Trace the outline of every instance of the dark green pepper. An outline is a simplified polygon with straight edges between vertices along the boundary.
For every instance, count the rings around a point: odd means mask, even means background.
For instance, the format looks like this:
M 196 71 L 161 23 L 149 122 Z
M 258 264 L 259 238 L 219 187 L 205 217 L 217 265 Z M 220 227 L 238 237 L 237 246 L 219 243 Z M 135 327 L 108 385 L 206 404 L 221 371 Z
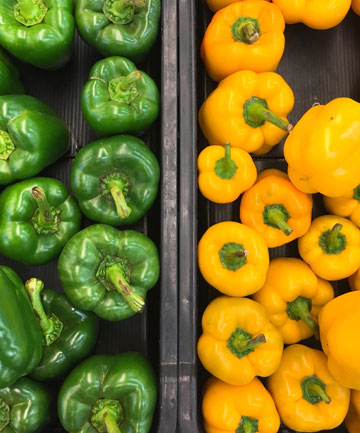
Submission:
M 0 49 L 0 95 L 13 94 L 21 94 L 25 93 L 25 91 L 22 82 L 20 81 L 19 74 L 18 70 L 10 60 L 2 49 Z
M 30 376 L 39 381 L 54 379 L 68 372 L 71 368 L 90 354 L 96 344 L 98 333 L 98 318 L 92 313 L 75 309 L 70 303 L 64 294 L 61 294 L 49 289 L 43 290 L 44 286 L 43 282 L 33 277 L 25 283 L 25 287 L 28 291 L 35 315 L 38 319 L 42 331 L 43 339 L 43 356 L 38 366 L 32 372 Z
M 29 178 L 36 175 L 46 167 L 61 157 L 67 150 L 69 146 L 69 132 L 67 127 L 51 108 L 42 102 L 30 96 L 24 95 L 6 95 L 0 97 L 0 185 L 8 184 L 17 180 Z
M 152 205 L 157 195 L 160 171 L 158 162 L 155 156 L 140 139 L 126 135 L 122 135 L 100 140 L 90 144 L 81 149 L 77 154 L 71 172 L 71 187 L 83 213 L 89 218 L 97 222 L 115 225 L 129 224 L 138 221 L 148 210 Z
M 119 134 L 127 132 L 142 133 L 156 120 L 159 112 L 160 101 L 159 92 L 155 83 L 146 73 L 138 70 L 133 62 L 123 57 L 111 57 L 99 61 L 91 68 L 89 79 L 82 92 L 81 106 L 86 121 L 94 131 L 103 136 Z
M 120 231 L 111 226 L 100 224 L 96 224 L 88 227 L 76 234 L 65 246 L 59 258 L 58 265 L 58 273 L 66 294 L 73 305 L 84 310 L 93 311 L 101 318 L 111 321 L 118 321 L 132 316 L 144 308 L 146 292 L 156 284 L 159 276 L 159 260 L 157 248 L 149 238 L 138 232 L 131 230 Z
M 61 387 L 58 400 L 58 412 L 61 423 L 68 432 L 75 433 L 146 433 L 150 431 L 157 398 L 157 392 L 156 379 L 150 365 L 146 359 L 138 353 L 131 352 L 118 355 L 102 355 L 94 356 L 86 360 L 72 371 Z
M 0 44 L 17 58 L 40 68 L 49 69 L 58 69 L 67 63 L 71 55 L 75 31 L 75 26 L 73 13 L 74 7 L 73 0 L 0 0 Z
M 161 8 L 160 0 L 77 0 L 76 4 L 75 17 L 78 30 L 83 40 L 90 45 L 96 48 L 103 56 L 107 57 L 117 55 L 126 57 L 138 63 L 146 59 L 157 38 Z
M 0 252 L 6 256 L 25 264 L 37 265 L 46 263 L 56 257 L 69 239 L 80 230 L 81 222 L 81 212 L 74 198 L 70 196 L 66 187 L 57 179 L 37 177 L 19 182 L 7 187 L 0 195 Z
M 0 389 L 11 385 L 21 377 L 27 375 L 38 365 L 42 355 L 42 338 L 41 331 L 33 313 L 31 305 L 24 286 L 18 275 L 10 268 L 0 265 L 0 375 Z
M 36 382 L 28 378 L 21 378 L 14 384 L 0 390 L 0 431 L 3 433 L 36 433 L 41 432 L 51 419 L 53 410 L 52 396 L 48 389 L 42 384 Z

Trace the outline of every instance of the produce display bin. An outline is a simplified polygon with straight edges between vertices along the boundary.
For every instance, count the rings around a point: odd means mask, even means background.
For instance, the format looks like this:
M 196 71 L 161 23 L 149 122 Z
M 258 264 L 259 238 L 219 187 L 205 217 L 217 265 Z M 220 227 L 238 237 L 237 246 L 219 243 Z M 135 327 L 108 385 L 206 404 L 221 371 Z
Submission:
M 200 57 L 200 46 L 205 30 L 210 22 L 212 15 L 204 0 L 194 1 L 179 0 L 179 69 L 180 73 L 179 142 L 180 153 L 179 166 L 180 179 L 179 184 L 179 356 L 178 429 L 180 433 L 204 433 L 201 407 L 203 386 L 209 375 L 202 366 L 197 356 L 196 347 L 201 331 L 201 317 L 206 307 L 212 299 L 220 294 L 206 283 L 197 269 L 197 243 L 207 228 L 221 221 L 239 221 L 239 199 L 233 203 L 224 205 L 212 203 L 201 195 L 197 186 L 197 155 L 207 144 L 197 123 L 197 115 L 201 105 L 217 84 L 208 77 Z M 337 97 L 349 97 L 360 101 L 360 59 L 357 41 L 360 36 L 360 18 L 351 11 L 340 25 L 329 30 L 313 30 L 301 24 L 287 25 L 285 33 L 285 52 L 277 71 L 293 89 L 295 96 L 295 107 L 288 119 L 294 125 L 313 104 L 324 104 Z M 283 157 L 283 142 L 266 155 L 254 158 L 258 172 L 268 168 L 277 168 L 286 172 L 287 165 Z M 284 246 L 270 249 L 270 257 L 299 257 L 296 240 Z M 314 196 L 313 218 L 324 213 L 322 199 L 319 194 Z M 336 295 L 350 290 L 346 280 L 333 283 Z M 320 349 L 320 344 L 313 339 L 309 339 L 304 343 Z M 347 433 L 343 424 L 331 432 Z M 279 432 L 286 433 L 292 431 L 282 425 Z
M 142 138 L 158 158 L 161 168 L 161 177 L 158 197 L 150 211 L 138 223 L 120 229 L 129 228 L 140 231 L 151 238 L 159 248 L 161 272 L 158 284 L 148 293 L 144 312 L 124 321 L 112 322 L 101 320 L 99 338 L 94 353 L 99 354 L 112 354 L 130 351 L 138 351 L 147 357 L 152 365 L 158 378 L 159 397 L 151 432 L 168 433 L 175 431 L 177 418 L 177 309 L 177 179 L 176 174 L 177 168 L 177 14 L 176 2 L 163 0 L 162 5 L 162 20 L 157 43 L 153 48 L 147 62 L 138 65 L 139 69 L 148 73 L 156 82 L 161 92 L 162 104 L 161 114 L 158 120 Z M 19 69 L 27 93 L 50 105 L 67 124 L 71 135 L 71 148 L 67 155 L 51 166 L 41 172 L 38 176 L 53 177 L 63 182 L 69 187 L 70 172 L 76 152 L 82 147 L 98 138 L 88 127 L 82 114 L 80 106 L 81 91 L 87 80 L 90 69 L 94 63 L 102 58 L 94 49 L 84 43 L 76 33 L 75 47 L 72 57 L 66 66 L 55 72 L 44 71 L 14 60 Z M 47 264 L 39 266 L 25 266 L 0 255 L 0 264 L 9 266 L 17 272 L 24 282 L 31 277 L 41 278 L 47 287 L 62 292 L 62 287 L 57 275 L 57 259 Z M 44 433 L 65 432 L 56 420 Z M 56 393 L 62 381 L 51 383 L 50 388 Z M 82 228 L 93 223 L 83 218 Z M 0 187 L 1 191 L 6 187 Z

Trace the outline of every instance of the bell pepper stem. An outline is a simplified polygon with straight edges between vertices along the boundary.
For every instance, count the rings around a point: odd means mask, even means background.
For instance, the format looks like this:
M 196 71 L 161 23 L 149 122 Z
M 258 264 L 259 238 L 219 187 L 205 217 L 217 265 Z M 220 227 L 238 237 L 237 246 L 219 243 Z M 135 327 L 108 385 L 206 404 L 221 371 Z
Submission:
M 8 405 L 6 404 L 4 400 L 0 398 L 0 432 L 3 431 L 10 422 L 10 409 Z
M 228 173 L 230 171 L 231 167 L 231 148 L 229 143 L 226 143 L 225 146 L 225 157 L 224 155 L 225 161 L 224 160 L 225 165 L 225 171 Z
M 120 24 L 124 25 L 129 23 L 133 20 L 135 13 L 135 8 L 145 8 L 146 0 L 105 0 L 103 8 L 103 13 L 112 23 L 116 24 Z
M 125 76 L 121 76 L 110 80 L 108 87 L 109 98 L 114 101 L 121 103 L 129 104 L 136 99 L 139 95 L 139 91 L 135 83 L 143 78 L 143 76 L 140 71 L 134 71 L 129 74 Z
M 237 166 L 233 160 L 231 158 L 231 149 L 230 144 L 231 143 L 227 142 L 224 147 L 225 149 L 225 153 L 224 157 L 216 161 L 214 170 L 216 175 L 222 179 L 230 180 L 231 179 L 235 176 L 237 170 Z
M 121 431 L 115 419 L 112 415 L 111 413 L 105 413 L 104 418 L 104 422 L 106 427 L 107 433 L 121 433 Z
M 306 401 L 314 405 L 323 402 L 327 404 L 331 404 L 331 398 L 327 395 L 326 391 L 326 387 L 325 383 L 321 380 L 315 375 L 306 377 L 302 380 L 301 385 L 303 397 Z
M 8 160 L 8 159 L 11 155 L 15 149 L 15 146 L 9 135 L 7 131 L 0 130 L 0 160 Z
M 245 416 L 242 416 L 238 427 L 235 432 L 236 433 L 255 433 L 259 431 L 258 428 L 258 421 L 257 419 Z
M 14 7 L 14 16 L 17 21 L 22 24 L 28 27 L 39 24 L 43 21 L 47 13 L 48 9 L 43 0 L 18 0 Z
M 285 207 L 281 204 L 273 204 L 265 206 L 263 214 L 263 219 L 264 223 L 273 227 L 279 229 L 287 236 L 288 236 L 293 232 L 293 228 L 286 222 L 291 218 L 287 211 Z
M 360 202 L 360 185 L 356 187 L 353 192 L 353 198 L 359 202 Z
M 224 268 L 232 271 L 236 271 L 247 263 L 246 256 L 248 255 L 248 251 L 244 249 L 243 244 L 233 243 L 225 243 L 219 251 L 219 258 L 221 263 Z
M 287 313 L 291 320 L 301 320 L 311 329 L 315 337 L 318 341 L 320 339 L 318 322 L 316 320 L 311 314 L 310 312 L 312 308 L 312 304 L 310 299 L 300 296 L 293 301 L 288 303 L 287 309 Z
M 347 242 L 346 240 L 346 236 L 341 233 L 342 224 L 336 223 L 331 230 L 328 230 L 322 233 L 319 238 L 319 244 L 322 250 L 327 254 L 338 254 L 345 250 Z
M 234 40 L 238 42 L 243 42 L 248 44 L 252 44 L 258 40 L 260 36 L 260 32 L 259 23 L 257 19 L 249 17 L 240 17 L 232 24 L 231 29 Z
M 119 426 L 124 420 L 124 416 L 123 409 L 118 400 L 104 399 L 99 399 L 94 405 L 91 413 L 90 422 L 97 432 L 102 433 L 122 433 Z
M 330 398 L 322 387 L 316 384 L 315 384 L 310 387 L 311 391 L 317 394 L 326 404 L 330 404 L 331 400 Z
M 32 190 L 32 195 L 37 205 L 37 208 L 32 218 L 32 222 L 36 231 L 40 234 L 50 234 L 54 233 L 58 230 L 58 226 L 60 222 L 60 211 L 55 207 L 50 205 L 46 197 L 45 193 L 43 189 L 39 187 L 33 187 Z
M 253 339 L 252 335 L 240 328 L 237 328 L 231 335 L 227 342 L 227 346 L 232 353 L 240 359 L 245 356 L 254 351 L 256 347 L 262 344 L 266 343 L 266 338 L 264 334 L 260 334 Z
M 140 71 L 137 70 L 132 72 L 126 76 L 125 76 L 120 85 L 121 88 L 125 90 L 132 84 L 142 79 L 143 77 L 143 76 Z
M 338 240 L 340 231 L 342 228 L 342 224 L 338 223 L 336 223 L 331 230 L 329 235 L 327 239 L 327 244 L 329 249 L 335 249 L 338 245 Z
M 127 218 L 131 213 L 132 211 L 130 207 L 127 204 L 124 194 L 123 189 L 124 191 L 124 186 L 118 181 L 113 181 L 109 183 L 109 189 L 115 204 L 116 210 L 119 217 L 123 219 Z

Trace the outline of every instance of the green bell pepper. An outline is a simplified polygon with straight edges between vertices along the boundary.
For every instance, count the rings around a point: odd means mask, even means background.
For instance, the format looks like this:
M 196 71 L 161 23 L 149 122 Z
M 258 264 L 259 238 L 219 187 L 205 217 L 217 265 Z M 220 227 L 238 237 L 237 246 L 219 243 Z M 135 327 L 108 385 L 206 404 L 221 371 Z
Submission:
M 98 318 L 92 312 L 84 312 L 73 307 L 64 294 L 61 294 L 49 289 L 44 289 L 44 283 L 36 278 L 32 278 L 25 283 L 35 314 L 38 319 L 42 331 L 43 339 L 43 356 L 38 366 L 32 372 L 30 376 L 39 381 L 54 379 L 68 372 L 72 367 L 85 358 L 92 352 L 96 343 L 98 334 Z
M 57 69 L 66 64 L 71 56 L 75 31 L 75 25 L 73 12 L 74 8 L 73 0 L 0 0 L 0 44 L 16 57 L 25 62 L 40 68 L 49 69 Z
M 157 195 L 160 171 L 157 159 L 147 146 L 140 139 L 127 135 L 122 135 L 101 140 L 87 145 L 77 153 L 71 172 L 71 187 L 83 213 L 89 218 L 98 222 L 117 226 L 136 222 L 145 214 L 152 205 Z
M 161 10 L 161 4 L 160 0 L 77 0 L 75 12 L 76 25 L 80 35 L 85 42 L 94 47 L 105 57 L 116 55 L 127 57 L 137 63 L 145 60 L 156 40 L 159 28 L 159 22 Z
M 48 424 L 52 417 L 53 411 L 53 399 L 49 390 L 42 384 L 36 382 L 28 378 L 21 378 L 14 384 L 0 390 L 0 431 L 3 433 L 39 433 Z
M 58 412 L 61 424 L 70 433 L 146 433 L 150 431 L 157 398 L 157 391 L 156 378 L 148 361 L 140 353 L 131 352 L 118 355 L 100 355 L 91 357 L 75 368 L 66 379 L 61 388 L 58 399 Z
M 58 274 L 67 296 L 73 305 L 84 310 L 93 311 L 101 318 L 111 321 L 118 321 L 132 316 L 144 308 L 146 292 L 156 284 L 159 276 L 159 259 L 156 246 L 149 238 L 138 232 L 131 230 L 120 231 L 111 226 L 100 224 L 95 224 L 84 229 L 75 235 L 65 246 L 59 258 L 58 265 Z
M 26 92 L 21 81 L 20 80 L 18 71 L 14 64 L 13 64 L 2 49 L 0 49 L 0 95 L 15 94 L 22 94 Z
M 0 97 L 0 185 L 5 185 L 21 179 L 25 179 L 34 176 L 61 157 L 67 150 L 69 146 L 69 132 L 67 127 L 51 108 L 42 102 L 30 96 L 24 95 L 6 95 Z
M 123 57 L 111 57 L 99 61 L 91 68 L 89 79 L 82 92 L 81 105 L 84 116 L 90 127 L 98 134 L 104 136 L 119 134 L 127 132 L 142 133 L 155 121 L 158 116 L 160 104 L 160 98 L 158 89 L 154 81 L 144 72 L 138 70 L 133 62 Z
M 56 257 L 69 239 L 80 230 L 81 222 L 81 213 L 77 203 L 74 198 L 70 196 L 66 187 L 56 179 L 38 177 L 19 182 L 4 189 L 0 196 L 0 236 L 0 252 L 10 258 L 25 264 L 37 265 L 47 263 Z
M 23 284 L 20 278 L 11 268 L 0 265 L 0 375 L 0 389 L 11 385 L 21 377 L 30 373 L 39 364 L 42 354 L 42 338 L 41 331 L 33 313 L 30 302 Z

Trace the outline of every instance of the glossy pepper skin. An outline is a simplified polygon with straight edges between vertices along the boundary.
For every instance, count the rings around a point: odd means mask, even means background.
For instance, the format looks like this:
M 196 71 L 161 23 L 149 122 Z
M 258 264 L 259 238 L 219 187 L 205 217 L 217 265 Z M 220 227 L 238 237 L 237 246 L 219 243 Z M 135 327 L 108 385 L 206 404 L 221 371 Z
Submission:
M 161 4 L 160 0 L 122 0 L 118 1 L 110 0 L 78 0 L 76 3 L 75 16 L 78 32 L 84 41 L 95 48 L 105 57 L 114 56 L 123 56 L 132 60 L 137 63 L 145 60 L 148 56 L 152 47 L 156 40 L 159 28 L 159 22 L 161 11 Z
M 327 359 L 323 352 L 301 345 L 297 344 L 287 347 L 284 351 L 279 369 L 268 379 L 268 387 L 273 397 L 283 423 L 288 427 L 296 431 L 305 432 L 316 432 L 335 428 L 343 422 L 349 406 L 350 390 L 340 385 L 331 375 L 327 367 Z
M 2 49 L 0 47 L 0 95 L 13 94 L 22 94 L 26 92 L 20 78 L 19 72 L 15 66 L 10 60 Z
M 340 384 L 349 388 L 360 390 L 360 367 L 358 362 L 360 350 L 360 345 L 358 337 L 358 331 L 360 324 L 359 312 L 360 304 L 360 291 L 353 291 L 337 297 L 324 306 L 319 315 L 320 337 L 323 350 L 328 357 L 328 367 L 331 374 Z
M 250 228 L 240 223 L 228 221 L 219 223 L 212 226 L 204 233 L 198 244 L 198 262 L 200 271 L 204 279 L 212 286 L 221 292 L 230 296 L 245 296 L 254 293 L 262 287 L 264 283 L 269 264 L 269 253 L 265 242 L 257 232 Z
M 0 44 L 16 57 L 25 62 L 40 68 L 53 70 L 64 66 L 68 61 L 72 52 L 75 30 L 75 24 L 73 12 L 75 3 L 71 0 L 0 0 Z
M 99 135 L 106 136 L 128 132 L 133 133 L 144 133 L 158 116 L 160 104 L 160 98 L 158 89 L 154 81 L 144 71 L 139 71 L 133 62 L 123 57 L 110 57 L 99 61 L 91 68 L 88 81 L 83 88 L 81 99 L 82 112 L 89 126 Z
M 290 179 L 299 190 L 310 194 L 318 192 L 329 197 L 340 197 L 347 194 L 360 184 L 360 174 L 358 169 L 360 162 L 360 149 L 359 145 L 360 125 L 358 121 L 360 114 L 360 103 L 348 98 L 336 98 L 324 106 L 320 105 L 310 108 L 298 122 L 286 140 L 284 147 L 284 156 L 289 166 L 288 171 Z
M 272 72 L 257 74 L 251 71 L 240 71 L 229 76 L 220 82 L 217 88 L 213 91 L 200 108 L 199 115 L 199 123 L 203 133 L 210 145 L 223 145 L 229 141 L 233 147 L 239 147 L 248 152 L 253 152 L 257 154 L 263 154 L 269 152 L 274 145 L 278 144 L 292 127 L 288 122 L 286 118 L 294 106 L 294 96 L 291 89 L 280 75 Z
M 141 354 L 132 352 L 115 355 L 100 355 L 91 357 L 84 361 L 73 370 L 62 385 L 58 399 L 58 412 L 61 423 L 68 432 L 76 433 L 85 432 L 89 433 L 104 432 L 118 433 L 127 432 L 148 433 L 151 428 L 152 420 L 157 398 L 157 391 L 156 378 L 148 361 Z
M 360 230 L 351 222 L 344 218 L 331 215 L 324 215 L 317 218 L 313 221 L 309 230 L 304 236 L 298 239 L 298 247 L 301 258 L 308 263 L 316 275 L 327 280 L 332 281 L 339 280 L 350 276 L 360 268 Z
M 242 197 L 240 208 L 240 218 L 241 222 L 257 231 L 265 240 L 269 248 L 277 247 L 285 244 L 304 235 L 308 230 L 311 224 L 312 208 L 313 203 L 311 196 L 300 191 L 293 185 L 284 173 L 278 170 L 264 171 L 262 175 L 257 181 L 256 184 L 246 191 Z
M 207 433 L 243 432 L 256 433 L 277 433 L 280 426 L 280 418 L 271 395 L 266 389 L 259 379 L 255 378 L 249 384 L 240 386 L 229 385 L 213 377 L 208 379 L 205 385 L 203 394 L 202 409 L 204 420 L 204 428 Z
M 206 0 L 206 2 L 209 8 L 212 12 L 216 12 L 221 9 L 235 2 L 236 1 L 240 1 L 238 0 Z M 256 1 L 254 0 L 248 0 L 251 1 Z M 267 1 L 271 1 L 269 0 L 264 0 Z M 243 0 L 239 0 L 241 1 L 243 1 Z
M 36 433 L 42 431 L 44 427 L 48 424 L 52 417 L 53 413 L 53 397 L 50 391 L 43 385 L 26 377 L 20 379 L 13 385 L 0 389 L 0 431 L 4 433 Z
M 234 298 L 222 296 L 213 300 L 206 308 L 202 318 L 202 326 L 203 332 L 199 339 L 197 347 L 198 355 L 202 364 L 212 375 L 225 382 L 234 385 L 244 385 L 250 383 L 256 376 L 267 377 L 274 373 L 280 364 L 283 348 L 283 340 L 281 335 L 274 325 L 272 325 L 264 308 L 256 302 L 247 298 Z
M 23 284 L 20 278 L 11 268 L 0 265 L 0 333 L 2 337 L 0 340 L 0 389 L 11 385 L 21 377 L 30 373 L 38 364 L 42 355 L 42 337 L 41 332 L 32 310 L 30 302 Z
M 105 320 L 116 321 L 130 317 L 144 309 L 146 292 L 156 284 L 159 276 L 159 258 L 156 246 L 149 238 L 142 234 L 133 230 L 120 231 L 111 226 L 99 224 L 89 226 L 76 234 L 65 246 L 59 258 L 58 265 L 59 278 L 71 303 L 76 307 L 93 312 Z
M 360 269 L 348 278 L 348 280 L 351 290 L 360 290 Z
M 287 24 L 297 23 L 301 22 L 310 28 L 322 30 L 334 27 L 340 23 L 346 16 L 350 8 L 351 0 L 337 0 L 333 1 L 321 0 L 273 0 L 273 3 L 280 8 Z
M 351 393 L 350 406 L 349 411 L 346 417 L 345 422 L 346 427 L 349 433 L 358 433 L 360 424 L 360 391 L 352 390 Z
M 66 373 L 75 365 L 81 361 L 90 354 L 96 344 L 98 333 L 98 319 L 92 312 L 84 312 L 73 307 L 64 294 L 56 292 L 50 289 L 44 289 L 43 281 L 33 278 L 24 283 L 31 301 L 34 313 L 42 330 L 43 342 L 43 354 L 39 364 L 31 373 L 31 377 L 39 381 L 50 380 L 54 379 Z
M 207 72 L 212 79 L 217 82 L 238 71 L 245 70 L 250 70 L 258 73 L 276 70 L 284 51 L 285 43 L 284 31 L 285 27 L 285 21 L 278 7 L 270 3 L 262 1 L 244 1 L 233 3 L 217 12 L 212 19 L 206 30 L 201 46 L 200 56 L 204 62 Z
M 81 149 L 76 155 L 71 172 L 71 187 L 83 213 L 89 218 L 95 221 L 116 226 L 133 223 L 139 220 L 149 210 L 157 196 L 160 173 L 159 163 L 153 153 L 140 139 L 126 135 L 121 135 L 104 139 L 90 144 Z
M 0 97 L 0 185 L 5 185 L 15 181 L 32 177 L 57 160 L 69 149 L 69 131 L 65 124 L 48 105 L 30 96 L 24 95 L 6 95 Z
M 352 8 L 354 12 L 358 15 L 360 15 L 360 1 L 358 0 L 352 0 L 351 5 Z M 351 431 L 350 433 L 352 433 Z
M 343 217 L 349 218 L 357 227 L 360 227 L 360 186 L 357 186 L 356 188 L 340 197 L 323 197 L 324 205 L 326 209 L 329 213 Z
M 231 148 L 230 144 L 226 142 L 225 146 L 208 146 L 201 151 L 197 162 L 199 173 L 198 180 L 199 188 L 203 196 L 215 203 L 229 203 L 235 201 L 242 193 L 248 189 L 255 183 L 257 174 L 256 167 L 250 155 L 241 149 L 237 148 Z
M 72 236 L 80 230 L 81 222 L 81 213 L 76 201 L 69 193 L 66 187 L 58 180 L 50 178 L 34 177 L 6 187 L 0 195 L 0 206 L 3 210 L 0 214 L 0 252 L 14 260 L 30 265 L 38 265 L 47 263 L 58 256 L 63 247 Z
M 319 330 L 317 318 L 322 307 L 334 297 L 334 292 L 330 283 L 317 277 L 308 266 L 302 260 L 295 258 L 282 257 L 271 260 L 268 271 L 265 284 L 260 290 L 253 295 L 253 299 L 261 304 L 265 308 L 269 315 L 270 320 L 278 329 L 282 335 L 285 344 L 291 344 L 296 343 L 315 334 L 316 338 L 319 339 Z

